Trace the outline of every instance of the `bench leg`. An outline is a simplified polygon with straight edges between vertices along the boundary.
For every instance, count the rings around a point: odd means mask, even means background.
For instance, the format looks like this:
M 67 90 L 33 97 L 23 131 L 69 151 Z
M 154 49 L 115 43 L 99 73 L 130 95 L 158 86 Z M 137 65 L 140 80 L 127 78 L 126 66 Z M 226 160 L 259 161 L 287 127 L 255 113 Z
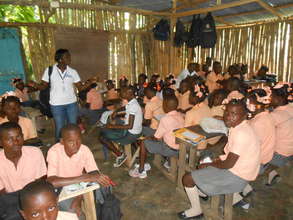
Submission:
M 225 198 L 224 213 L 224 220 L 232 220 L 233 212 L 233 194 L 227 194 L 226 196 L 225 194 Z
M 131 167 L 132 155 L 132 153 L 131 144 L 127 144 L 129 145 L 125 145 L 124 148 L 125 153 L 127 157 L 126 164 L 129 168 Z
M 161 168 L 162 164 L 163 157 L 161 155 L 157 154 L 155 154 L 153 163 L 157 168 Z
M 175 181 L 177 177 L 178 164 L 177 166 L 178 159 L 175 157 L 170 157 L 170 173 L 171 175 L 174 179 Z
M 86 220 L 95 220 L 97 219 L 96 212 L 95 201 L 93 191 L 92 191 L 90 192 L 89 192 L 83 195 L 84 199 L 84 205 Z

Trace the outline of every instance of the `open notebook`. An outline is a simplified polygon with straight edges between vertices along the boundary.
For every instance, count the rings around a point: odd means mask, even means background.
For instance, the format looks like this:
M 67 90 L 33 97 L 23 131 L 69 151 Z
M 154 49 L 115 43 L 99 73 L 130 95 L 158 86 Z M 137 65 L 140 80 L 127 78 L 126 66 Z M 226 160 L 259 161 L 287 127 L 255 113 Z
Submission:
M 182 128 L 177 130 L 174 132 L 174 134 L 177 138 L 182 139 L 192 144 L 198 144 L 201 140 L 205 139 L 205 136 L 201 135 L 190 130 L 186 128 Z

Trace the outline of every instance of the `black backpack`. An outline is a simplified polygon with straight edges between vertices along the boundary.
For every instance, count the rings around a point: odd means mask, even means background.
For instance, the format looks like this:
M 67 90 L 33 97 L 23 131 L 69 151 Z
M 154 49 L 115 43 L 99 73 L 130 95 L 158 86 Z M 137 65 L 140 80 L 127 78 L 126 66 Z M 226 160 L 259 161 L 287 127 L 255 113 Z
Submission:
M 169 40 L 170 34 L 170 26 L 168 20 L 165 19 L 161 19 L 156 25 L 153 29 L 154 37 L 157 40 L 165 41 Z
M 206 17 L 202 20 L 201 40 L 201 44 L 202 48 L 213 48 L 215 45 L 217 41 L 217 35 L 216 31 L 215 22 L 210 12 L 209 12 Z
M 50 98 L 51 79 L 52 71 L 53 71 L 53 67 L 51 66 L 49 66 L 48 70 L 49 80 L 48 87 L 45 89 L 40 91 L 39 94 L 39 100 L 41 105 L 40 106 L 40 110 L 42 114 L 47 116 L 48 117 L 52 118 L 52 113 L 51 111 L 49 102 Z
M 184 24 L 178 19 L 177 23 L 176 24 L 176 32 L 174 38 L 174 46 L 177 47 L 181 47 L 188 39 L 188 33 L 185 29 Z
M 199 46 L 201 43 L 201 35 L 202 21 L 200 17 L 200 15 L 194 15 L 192 21 L 188 35 L 187 47 L 192 48 Z

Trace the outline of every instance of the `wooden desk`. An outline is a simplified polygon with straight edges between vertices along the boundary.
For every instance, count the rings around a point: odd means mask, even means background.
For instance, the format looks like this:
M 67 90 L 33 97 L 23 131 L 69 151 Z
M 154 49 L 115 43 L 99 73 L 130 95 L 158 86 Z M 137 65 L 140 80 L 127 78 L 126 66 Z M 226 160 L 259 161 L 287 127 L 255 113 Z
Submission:
M 222 136 L 225 134 L 217 133 L 207 133 L 198 125 L 195 126 L 187 127 L 189 130 L 200 135 L 204 136 L 205 138 L 197 144 L 193 144 L 189 142 L 186 140 L 176 137 L 176 143 L 179 144 L 179 152 L 178 171 L 177 186 L 177 190 L 181 192 L 184 192 L 184 188 L 182 182 L 182 178 L 186 171 L 190 171 L 195 168 L 196 157 L 197 153 L 196 155 L 197 148 L 201 149 L 206 147 L 206 145 L 210 142 L 214 142 L 215 139 L 220 139 L 218 138 Z M 190 154 L 188 166 L 186 163 L 186 157 L 187 149 L 191 150 L 190 151 Z
M 100 188 L 100 185 L 98 184 L 91 186 L 81 190 L 78 190 L 74 192 L 70 193 L 66 193 L 64 189 L 63 188 L 59 196 L 59 202 L 72 198 L 82 195 L 83 195 L 84 199 L 84 208 L 86 219 L 87 220 L 95 220 L 97 219 L 96 212 L 95 201 L 93 191 Z

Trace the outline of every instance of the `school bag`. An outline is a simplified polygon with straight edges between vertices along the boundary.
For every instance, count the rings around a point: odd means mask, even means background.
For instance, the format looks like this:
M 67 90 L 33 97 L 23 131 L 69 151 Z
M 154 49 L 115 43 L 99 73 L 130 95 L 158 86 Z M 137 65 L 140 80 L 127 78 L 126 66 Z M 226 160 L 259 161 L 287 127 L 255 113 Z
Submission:
M 19 208 L 20 210 L 19 203 L 19 191 L 15 191 L 17 192 L 7 193 L 5 194 L 0 196 L 0 220 L 23 220 L 22 216 L 20 215 Z
M 210 12 L 209 12 L 206 17 L 202 20 L 201 37 L 201 47 L 204 48 L 212 48 L 215 46 L 217 39 L 217 35 L 216 31 L 215 22 L 213 17 Z
M 189 48 L 191 48 L 199 46 L 201 43 L 201 35 L 202 21 L 200 17 L 200 15 L 194 15 L 192 21 L 188 35 L 187 46 Z
M 176 30 L 174 38 L 174 46 L 177 47 L 181 47 L 188 39 L 188 33 L 185 29 L 184 25 L 178 18 L 176 25 Z
M 53 70 L 53 66 L 49 66 L 48 71 L 49 79 L 49 83 L 47 88 L 43 90 L 40 91 L 39 94 L 40 108 L 41 113 L 46 116 L 52 118 L 52 113 L 51 111 L 49 102 L 50 98 L 51 79 L 52 72 Z
M 165 19 L 161 19 L 156 25 L 153 29 L 154 38 L 157 40 L 166 41 L 169 39 L 170 35 L 170 26 L 168 20 Z
M 97 220 L 120 220 L 122 217 L 122 215 L 120 207 L 120 200 L 116 198 L 114 194 L 112 192 L 112 188 L 110 187 L 105 187 L 104 188 L 100 188 L 100 189 L 95 191 L 96 204 L 96 208 Z

